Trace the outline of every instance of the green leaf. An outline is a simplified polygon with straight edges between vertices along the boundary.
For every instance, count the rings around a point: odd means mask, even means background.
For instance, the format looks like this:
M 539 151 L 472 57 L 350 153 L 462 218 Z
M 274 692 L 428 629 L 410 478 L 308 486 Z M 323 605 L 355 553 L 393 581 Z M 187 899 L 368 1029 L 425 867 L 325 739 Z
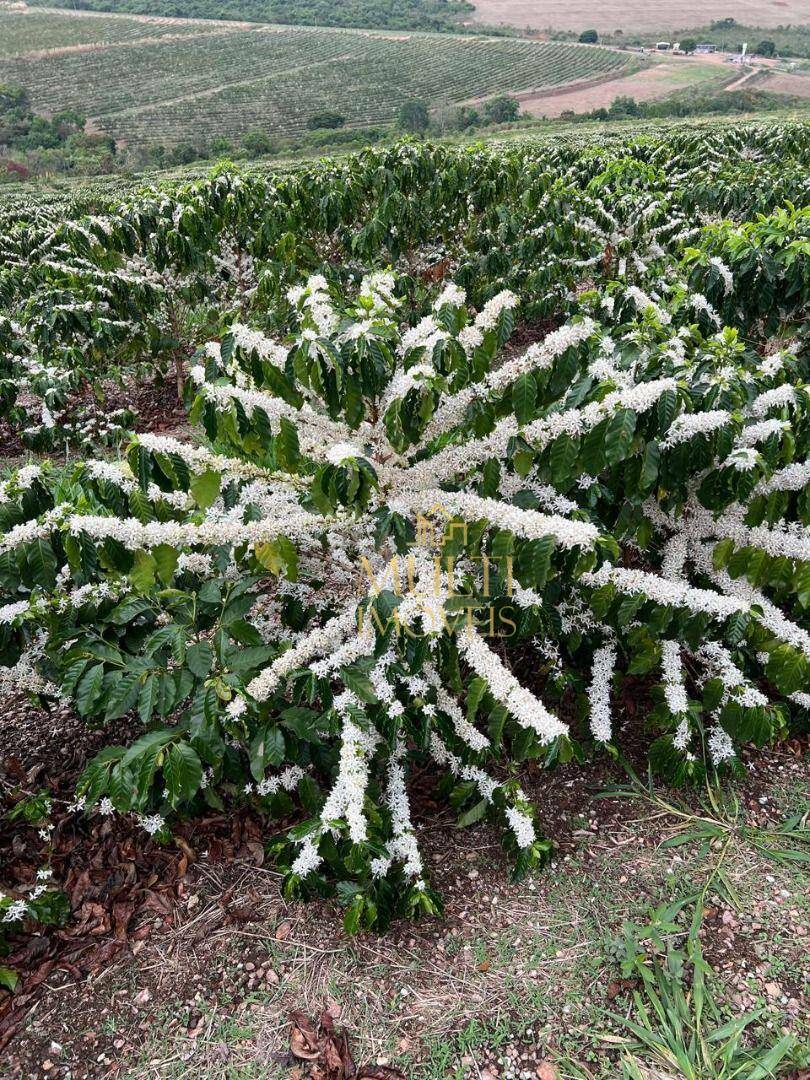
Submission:
M 340 669 L 340 675 L 347 688 L 357 695 L 361 701 L 371 704 L 376 704 L 378 700 L 368 676 L 363 672 L 353 667 L 344 667 Z
M 629 453 L 632 443 L 637 420 L 636 413 L 630 409 L 619 409 L 613 416 L 609 422 L 605 436 L 605 456 L 609 465 L 614 465 L 623 460 Z
M 487 681 L 479 677 L 474 677 L 471 681 L 468 687 L 466 702 L 467 710 L 467 717 L 470 723 L 474 722 L 478 708 L 488 688 Z
M 810 674 L 807 658 L 799 651 L 786 644 L 780 644 L 770 654 L 766 671 L 768 678 L 775 684 L 782 694 L 786 695 L 807 689 Z
M 202 777 L 202 767 L 200 759 L 192 747 L 187 742 L 176 742 L 169 747 L 162 766 L 163 775 L 172 804 L 190 800 L 198 791 Z
M 190 671 L 198 678 L 204 678 L 208 676 L 213 662 L 213 650 L 208 642 L 202 641 L 189 647 L 186 654 L 186 664 Z
M 570 477 L 579 452 L 579 440 L 566 434 L 557 437 L 550 446 L 549 459 L 552 481 L 559 484 L 565 481 Z
M 676 391 L 672 389 L 667 389 L 660 396 L 656 409 L 659 428 L 659 434 L 663 435 L 667 430 L 673 421 L 677 410 L 678 398 Z
M 531 372 L 524 372 L 516 380 L 513 386 L 512 393 L 513 410 L 517 420 L 521 425 L 526 423 L 533 418 L 535 412 L 536 384 L 534 376 Z
M 280 420 L 279 432 L 276 438 L 275 447 L 279 466 L 288 472 L 297 472 L 301 456 L 297 431 L 293 423 L 283 416 Z
M 168 544 L 161 544 L 152 549 L 152 554 L 160 581 L 165 585 L 170 584 L 178 563 L 179 556 L 179 552 Z
M 551 560 L 555 547 L 555 539 L 551 536 L 546 536 L 530 541 L 527 546 L 528 550 L 527 564 L 531 580 L 530 584 L 540 589 L 546 582 L 551 565 Z
M 291 707 L 281 713 L 281 723 L 303 741 L 317 741 L 320 717 L 318 713 L 312 710 L 301 707 Z
M 458 818 L 457 827 L 462 828 L 468 827 L 482 819 L 486 814 L 488 805 L 486 800 L 482 799 Z
M 642 464 L 640 478 L 639 480 L 642 490 L 646 491 L 653 487 L 657 478 L 658 474 L 660 459 L 660 449 L 657 442 L 651 441 L 645 446 L 642 458 Z
M 193 475 L 190 481 L 190 491 L 197 505 L 203 510 L 208 509 L 216 500 L 220 493 L 221 481 L 221 475 L 218 471 L 208 470 L 202 473 Z
M 138 697 L 140 686 L 140 677 L 138 672 L 116 673 L 116 681 L 108 698 L 105 713 L 105 722 L 122 717 L 134 707 Z
M 345 913 L 343 922 L 345 931 L 349 935 L 353 935 L 358 932 L 360 925 L 360 921 L 363 913 L 365 902 L 362 894 L 358 894 L 352 900 L 348 906 Z
M 122 626 L 127 625 L 140 615 L 151 610 L 151 606 L 149 602 L 142 598 L 128 598 L 112 609 L 107 617 L 108 621 L 115 625 Z
M 129 575 L 130 579 L 137 590 L 143 593 L 149 592 L 154 587 L 157 567 L 156 561 L 151 554 L 144 550 L 137 550 L 134 556 L 134 565 Z
M 103 684 L 105 667 L 103 663 L 99 663 L 92 666 L 79 681 L 76 691 L 76 703 L 78 711 L 81 716 L 89 716 L 95 711 L 95 707 L 101 695 Z
M 251 741 L 249 748 L 249 760 L 251 772 L 256 782 L 260 782 L 264 777 L 265 771 L 268 765 L 278 766 L 284 761 L 286 752 L 284 736 L 280 726 L 267 724 L 259 728 Z
M 140 690 L 137 703 L 138 715 L 142 723 L 147 724 L 151 719 L 157 705 L 158 689 L 158 678 L 154 675 L 149 675 L 144 682 Z
M 7 966 L 0 966 L 0 986 L 13 993 L 19 981 L 19 974 L 15 971 Z
M 57 566 L 57 561 L 53 549 L 48 541 L 41 538 L 37 538 L 31 542 L 27 549 L 26 562 L 34 583 L 45 589 L 52 589 L 55 585 Z

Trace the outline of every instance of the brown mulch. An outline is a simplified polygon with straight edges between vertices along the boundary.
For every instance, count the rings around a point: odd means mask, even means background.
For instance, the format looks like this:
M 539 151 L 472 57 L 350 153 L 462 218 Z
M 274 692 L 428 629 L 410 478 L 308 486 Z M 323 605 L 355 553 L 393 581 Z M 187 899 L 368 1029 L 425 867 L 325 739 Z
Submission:
M 212 814 L 173 825 L 173 847 L 161 847 L 129 818 L 89 816 L 69 810 L 77 778 L 85 762 L 106 744 L 133 739 L 139 728 L 118 722 L 114 730 L 90 729 L 66 708 L 45 714 L 21 701 L 12 713 L 0 762 L 0 858 L 5 886 L 24 895 L 45 862 L 53 870 L 53 883 L 68 897 L 70 914 L 65 926 L 31 925 L 31 933 L 7 934 L 12 951 L 1 960 L 21 976 L 14 995 L 0 989 L 0 1051 L 25 1021 L 46 980 L 61 971 L 78 980 L 101 972 L 119 953 L 132 951 L 155 931 L 172 929 L 178 919 L 178 905 L 185 905 L 187 870 L 203 848 L 209 863 L 263 859 L 264 843 L 271 828 L 245 806 L 226 815 Z M 45 789 L 51 797 L 53 831 L 49 842 L 38 834 L 39 826 L 9 821 L 4 816 L 21 797 Z M 239 919 L 239 912 L 225 911 L 225 916 Z

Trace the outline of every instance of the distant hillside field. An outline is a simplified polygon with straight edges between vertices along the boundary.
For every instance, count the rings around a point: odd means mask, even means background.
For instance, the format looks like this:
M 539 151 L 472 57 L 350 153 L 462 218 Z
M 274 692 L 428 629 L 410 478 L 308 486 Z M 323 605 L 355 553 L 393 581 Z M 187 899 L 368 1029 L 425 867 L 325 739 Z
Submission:
M 520 28 L 549 29 L 579 31 L 592 28 L 607 34 L 619 29 L 628 32 L 681 30 L 685 27 L 705 25 L 715 20 L 732 17 L 739 23 L 757 27 L 772 27 L 792 23 L 807 23 L 810 19 L 810 5 L 807 0 L 600 0 L 599 4 L 591 0 L 475 0 L 473 19 L 490 25 L 505 24 Z
M 39 6 L 75 8 L 121 13 L 136 13 L 162 16 L 304 25 L 322 25 L 363 28 L 413 29 L 431 31 L 456 30 L 462 17 L 469 17 L 474 7 L 465 0 L 382 0 L 78 0 L 51 0 Z
M 190 22 L 36 10 L 0 13 L 0 80 L 25 86 L 34 109 L 47 112 L 71 107 L 93 119 L 93 126 L 135 146 L 171 145 L 188 138 L 208 140 L 220 134 L 232 140 L 253 129 L 289 135 L 304 129 L 312 115 L 327 109 L 342 113 L 349 126 L 389 123 L 404 100 L 417 98 L 434 105 L 467 101 L 506 91 L 532 91 L 610 75 L 626 67 L 629 58 L 616 51 L 564 43 L 472 36 Z

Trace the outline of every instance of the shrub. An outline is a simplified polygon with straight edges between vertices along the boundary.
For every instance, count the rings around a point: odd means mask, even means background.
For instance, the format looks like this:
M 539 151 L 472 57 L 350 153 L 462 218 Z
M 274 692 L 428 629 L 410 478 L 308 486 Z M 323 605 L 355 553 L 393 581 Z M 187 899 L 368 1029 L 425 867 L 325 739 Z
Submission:
M 71 698 L 84 718 L 111 722 L 135 710 L 147 730 L 131 746 L 107 746 L 78 781 L 84 807 L 136 814 L 148 832 L 165 837 L 171 813 L 246 795 L 283 814 L 296 795 L 308 816 L 273 848 L 289 896 L 339 889 L 349 930 L 436 908 L 413 828 L 406 778 L 414 764 L 432 759 L 463 825 L 488 816 L 499 823 L 518 874 L 545 862 L 551 849 L 509 764 L 532 758 L 550 765 L 616 742 L 612 704 L 627 675 L 653 683 L 651 767 L 671 780 L 701 779 L 709 767 L 736 767 L 738 741 L 765 742 L 785 732 L 790 706 L 806 709 L 810 636 L 803 626 L 808 603 L 808 439 L 808 393 L 799 359 L 789 350 L 761 358 L 721 321 L 709 298 L 733 295 L 733 275 L 718 256 L 698 254 L 655 283 L 657 297 L 620 281 L 579 296 L 579 311 L 539 343 L 504 357 L 518 305 L 513 293 L 501 290 L 473 316 L 459 287 L 446 283 L 421 322 L 401 329 L 397 278 L 373 273 L 346 304 L 319 274 L 290 290 L 286 301 L 297 330 L 284 345 L 240 324 L 199 352 L 190 379 L 191 422 L 203 425 L 211 448 L 141 434 L 123 462 L 89 461 L 64 471 L 29 466 L 4 484 L 0 506 L 1 660 L 29 691 Z M 624 163 L 600 182 L 632 185 L 646 167 Z M 576 705 L 589 720 L 580 732 L 559 714 L 563 698 Z
M 401 105 L 397 114 L 397 125 L 403 131 L 415 134 L 423 134 L 427 129 L 429 125 L 428 109 L 424 102 L 416 100 L 408 100 Z
M 693 53 L 697 46 L 697 41 L 693 38 L 686 38 L 680 41 L 680 48 L 682 52 L 689 54 Z
M 512 122 L 518 118 L 520 111 L 520 105 L 518 99 L 508 95 L 502 95 L 484 102 L 483 112 L 487 121 L 491 123 L 501 123 Z
M 594 44 L 598 42 L 598 32 L 594 29 L 587 29 L 580 34 L 578 39 L 580 43 L 585 43 Z
M 307 122 L 307 126 L 310 130 L 325 129 L 334 129 L 342 127 L 346 123 L 346 118 L 341 114 L 334 112 L 321 112 L 310 117 Z
M 248 132 L 242 136 L 241 142 L 246 152 L 252 156 L 260 156 L 270 154 L 274 152 L 276 148 L 276 140 L 268 133 L 264 131 L 259 130 Z

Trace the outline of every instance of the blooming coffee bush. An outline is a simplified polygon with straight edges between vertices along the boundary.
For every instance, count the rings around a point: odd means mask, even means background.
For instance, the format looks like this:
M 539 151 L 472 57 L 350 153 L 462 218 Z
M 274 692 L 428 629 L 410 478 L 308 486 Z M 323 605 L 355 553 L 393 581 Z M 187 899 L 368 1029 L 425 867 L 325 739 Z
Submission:
M 473 315 L 460 288 L 447 283 L 417 326 L 400 327 L 397 279 L 389 273 L 367 276 L 350 304 L 339 302 L 321 275 L 289 291 L 289 313 L 298 330 L 283 344 L 240 324 L 198 353 L 189 379 L 191 419 L 205 428 L 206 447 L 142 434 L 121 462 L 88 461 L 67 472 L 29 466 L 2 487 L 0 551 L 0 639 L 6 684 L 72 700 L 88 721 L 113 721 L 135 711 L 146 732 L 129 746 L 107 746 L 78 781 L 81 805 L 89 812 L 137 814 L 148 832 L 164 835 L 173 812 L 244 795 L 283 815 L 298 800 L 307 815 L 274 850 L 291 894 L 339 888 L 350 929 L 437 906 L 421 858 L 407 787 L 412 764 L 430 759 L 443 771 L 446 793 L 466 824 L 487 816 L 499 822 L 519 873 L 546 860 L 550 847 L 514 772 L 521 760 L 561 761 L 615 741 L 617 692 L 626 676 L 646 676 L 654 699 L 652 765 L 672 780 L 700 776 L 707 767 L 735 766 L 741 741 L 769 742 L 808 704 L 810 565 L 807 363 L 789 349 L 760 356 L 720 320 L 712 304 L 671 271 L 642 287 L 613 281 L 604 292 L 581 292 L 571 319 L 525 350 L 509 348 L 517 297 L 504 290 Z M 713 268 L 733 288 L 727 268 L 716 258 Z

